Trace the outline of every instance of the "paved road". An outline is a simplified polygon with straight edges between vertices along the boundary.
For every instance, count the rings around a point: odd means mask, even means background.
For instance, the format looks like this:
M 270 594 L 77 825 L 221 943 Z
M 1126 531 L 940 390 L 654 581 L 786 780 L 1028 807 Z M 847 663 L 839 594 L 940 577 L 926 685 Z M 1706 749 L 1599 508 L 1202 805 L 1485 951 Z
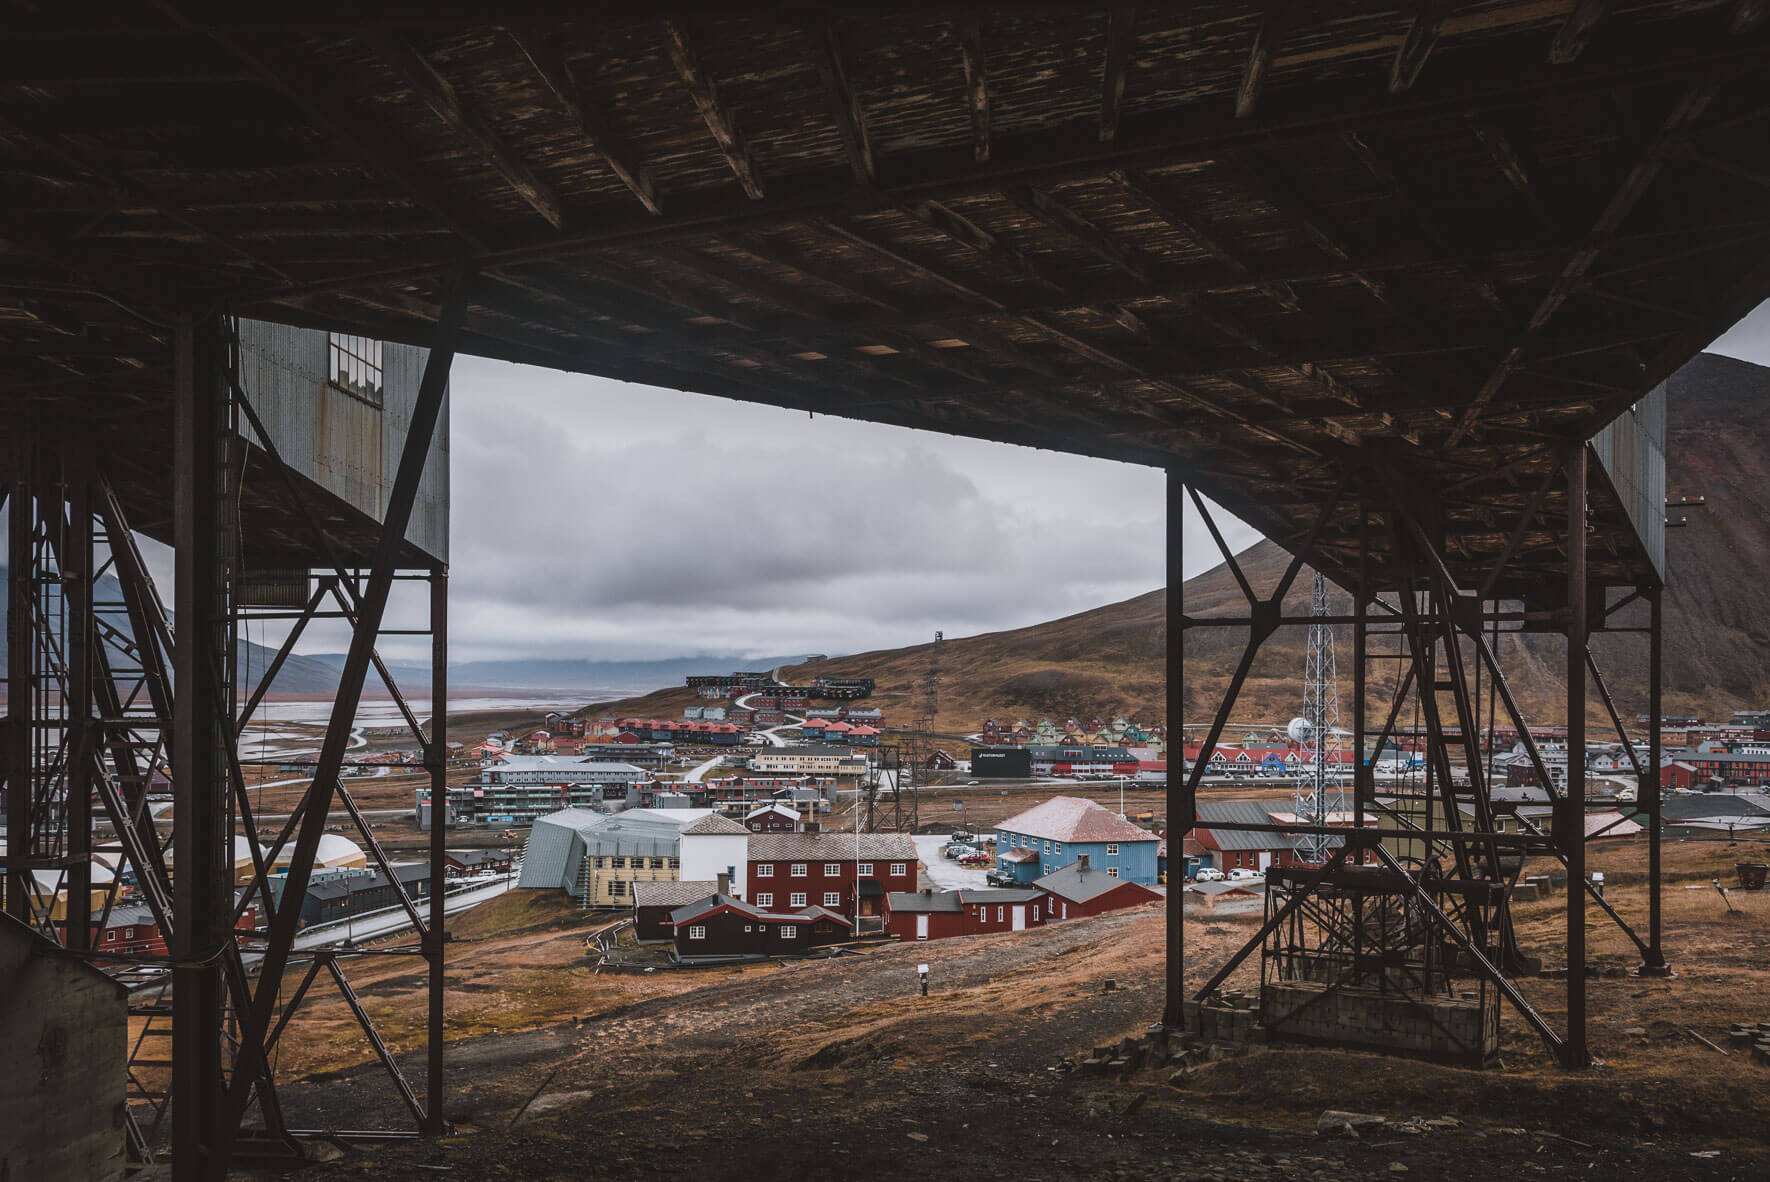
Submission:
M 689 783 L 700 783 L 706 774 L 720 765 L 726 757 L 722 755 L 718 755 L 685 773 L 683 781 Z
M 784 729 L 797 727 L 804 722 L 804 718 L 799 716 L 786 715 L 788 721 L 775 727 L 758 732 L 766 738 L 770 744 L 776 747 L 784 747 L 789 745 L 787 740 L 781 736 L 778 732 Z M 756 693 L 749 693 L 737 698 L 734 704 L 740 707 L 747 707 L 751 698 L 755 697 Z

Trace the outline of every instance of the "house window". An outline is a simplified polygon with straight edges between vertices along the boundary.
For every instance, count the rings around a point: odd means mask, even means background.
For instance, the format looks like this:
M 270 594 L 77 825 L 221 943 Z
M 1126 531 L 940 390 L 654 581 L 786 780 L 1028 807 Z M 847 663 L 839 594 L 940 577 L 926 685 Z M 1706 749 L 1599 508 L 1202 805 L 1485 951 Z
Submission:
M 692 925 L 689 930 L 689 938 L 692 940 L 701 940 L 706 938 L 707 928 L 703 925 Z
M 869 862 L 862 862 L 858 864 L 858 875 L 864 877 L 870 877 L 874 875 L 873 864 Z
M 780 927 L 780 936 L 783 940 L 796 938 L 797 934 L 797 926 L 792 924 L 782 924 Z
M 671 857 L 667 859 L 668 868 L 674 870 L 679 869 L 680 865 L 680 859 L 677 857 Z
M 361 336 L 331 333 L 328 337 L 328 383 L 334 387 L 378 406 L 383 401 L 383 342 Z
M 753 925 L 747 924 L 744 927 L 744 931 L 747 933 L 751 933 L 753 929 Z
M 110 941 L 114 942 L 118 937 L 118 932 L 114 929 L 106 932 L 105 937 L 106 941 Z
M 790 906 L 796 908 L 801 908 L 805 906 L 807 898 L 806 894 L 802 892 L 795 892 L 790 895 Z
M 838 877 L 841 873 L 841 863 L 829 862 L 824 864 L 823 874 L 827 877 Z
M 128 927 L 124 929 L 123 934 L 124 939 L 133 939 L 135 935 L 135 927 Z
M 626 868 L 629 860 L 623 856 L 613 857 L 613 867 L 619 869 Z
M 757 894 L 756 901 L 757 906 L 765 908 L 772 906 L 772 893 L 765 892 Z
M 840 905 L 840 894 L 837 892 L 825 892 L 823 898 L 823 905 L 826 907 L 836 907 Z
M 891 863 L 889 869 L 889 874 L 894 877 L 906 875 L 906 864 L 902 863 Z
M 790 871 L 791 877 L 806 877 L 808 872 L 807 864 L 801 863 L 795 863 L 791 865 Z
M 1118 867 L 1109 867 L 1106 871 L 1108 877 L 1116 880 L 1119 876 Z
M 1109 856 L 1117 856 L 1119 852 L 1119 847 L 1117 843 L 1109 843 L 1106 848 L 1106 854 Z
M 614 879 L 609 882 L 610 893 L 611 897 L 617 898 L 621 898 L 626 896 L 628 892 L 628 884 L 626 880 Z
M 757 863 L 755 870 L 756 877 L 773 877 L 773 863 Z

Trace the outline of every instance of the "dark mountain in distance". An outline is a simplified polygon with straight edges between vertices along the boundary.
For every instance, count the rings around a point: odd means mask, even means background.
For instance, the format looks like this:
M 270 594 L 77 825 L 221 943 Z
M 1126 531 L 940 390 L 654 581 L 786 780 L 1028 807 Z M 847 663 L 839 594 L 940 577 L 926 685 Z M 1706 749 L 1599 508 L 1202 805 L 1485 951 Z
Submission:
M 333 693 L 337 680 L 337 670 L 318 660 L 292 653 L 279 672 L 276 688 L 280 694 L 323 696 Z M 236 644 L 237 674 L 243 692 L 247 693 L 275 657 L 275 650 L 238 638 Z M 105 575 L 94 585 L 94 599 L 101 604 L 121 601 L 122 589 L 113 576 Z M 4 667 L 8 646 L 8 634 L 5 623 L 9 605 L 8 596 L 0 595 L 0 668 Z M 0 565 L 0 585 L 7 579 L 7 568 Z
M 449 669 L 450 686 L 515 691 L 598 691 L 604 693 L 640 694 L 681 683 L 690 674 L 731 672 L 740 669 L 769 669 L 806 661 L 804 654 L 749 659 L 730 655 L 681 657 L 642 661 L 558 660 L 500 660 L 451 663 Z M 412 664 L 390 663 L 390 670 L 416 693 L 428 684 L 429 667 Z M 333 682 L 345 662 L 345 653 L 309 654 L 309 659 L 333 670 Z

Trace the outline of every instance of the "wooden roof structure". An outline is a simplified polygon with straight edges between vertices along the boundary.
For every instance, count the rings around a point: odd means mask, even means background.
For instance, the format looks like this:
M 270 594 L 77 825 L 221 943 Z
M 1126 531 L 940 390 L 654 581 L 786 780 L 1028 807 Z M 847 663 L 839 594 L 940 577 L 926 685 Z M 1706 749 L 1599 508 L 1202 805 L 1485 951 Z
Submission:
M 1207 495 L 1292 547 L 1347 474 L 1379 464 L 1397 491 L 1437 506 L 1451 559 L 1475 570 L 1498 554 L 1567 446 L 1613 418 L 1770 292 L 1770 149 L 1763 0 L 1203 1 L 1132 6 L 507 0 L 493 11 L 455 0 L 343 3 L 333 0 L 95 0 L 10 14 L 0 54 L 0 387 L 8 419 L 31 408 L 97 425 L 141 498 L 161 503 L 173 318 L 210 309 L 425 344 L 447 267 L 477 268 L 461 349 L 481 355 L 792 407 L 1182 469 Z M 1616 498 L 1598 491 L 1592 579 L 1625 584 L 1644 577 Z M 1356 512 L 1347 505 L 1321 531 L 1321 566 L 1343 575 L 1356 551 Z M 1521 569 L 1556 548 L 1554 489 L 1517 547 Z

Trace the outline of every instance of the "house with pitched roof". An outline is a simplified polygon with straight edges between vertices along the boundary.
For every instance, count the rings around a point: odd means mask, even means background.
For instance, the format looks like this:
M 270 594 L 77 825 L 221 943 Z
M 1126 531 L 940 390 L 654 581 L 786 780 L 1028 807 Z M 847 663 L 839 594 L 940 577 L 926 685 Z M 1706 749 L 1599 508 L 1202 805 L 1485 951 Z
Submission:
M 1086 856 L 1092 864 L 1112 878 L 1150 885 L 1157 881 L 1157 835 L 1128 821 L 1093 800 L 1060 795 L 996 825 L 997 862 L 1014 875 L 1017 882 L 1027 885 Z

